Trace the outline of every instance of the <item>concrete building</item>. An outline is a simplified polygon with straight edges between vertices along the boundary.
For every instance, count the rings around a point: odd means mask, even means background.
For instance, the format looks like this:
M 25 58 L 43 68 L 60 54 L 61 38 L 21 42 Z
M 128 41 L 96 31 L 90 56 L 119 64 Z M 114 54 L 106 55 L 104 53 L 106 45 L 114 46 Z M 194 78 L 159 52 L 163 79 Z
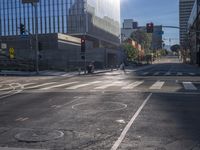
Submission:
M 121 29 L 121 35 L 122 41 L 126 40 L 126 39 L 130 38 L 131 34 L 138 29 L 138 22 L 137 22 L 132 19 L 125 19 L 123 23 L 123 27 Z
M 183 45 L 185 40 L 187 37 L 187 27 L 189 18 L 193 7 L 194 3 L 195 0 L 179 0 L 179 17 L 180 33 L 180 44 Z
M 198 0 L 195 0 L 195 2 L 193 6 L 192 13 L 191 11 L 190 17 L 188 23 L 188 33 L 189 33 L 188 35 L 189 41 L 188 45 L 190 57 L 190 60 L 192 64 L 198 64 L 200 67 L 200 41 L 199 37 L 200 33 L 199 34 L 200 28 L 200 6 L 198 4 Z M 199 32 L 196 32 L 197 31 Z
M 86 62 L 93 61 L 99 64 L 99 66 L 104 67 L 117 64 L 119 61 L 120 51 L 117 49 L 120 44 L 120 1 L 112 0 L 106 1 L 108 0 L 72 0 L 41 0 L 38 4 L 38 27 L 39 37 L 45 37 L 46 40 L 40 41 L 44 45 L 55 35 L 69 35 L 70 38 L 75 37 L 79 38 L 85 37 L 87 45 L 86 53 Z M 25 51 L 32 49 L 29 46 L 23 47 L 23 40 L 20 34 L 19 27 L 21 23 L 25 25 L 26 30 L 28 30 L 33 36 L 35 33 L 34 10 L 31 4 L 22 4 L 20 0 L 0 0 L 0 41 L 6 42 L 8 46 L 7 51 L 9 50 L 9 45 L 13 42 L 8 40 L 13 40 L 18 42 L 12 47 L 17 51 L 24 51 L 22 52 L 16 52 L 15 59 L 21 57 L 26 58 L 26 54 Z M 65 62 L 66 62 L 68 58 L 73 58 L 74 64 L 77 64 L 85 62 L 85 60 L 80 60 L 81 56 L 80 51 L 80 44 L 76 43 L 75 47 L 76 50 L 79 55 L 76 55 L 77 57 L 72 56 L 68 50 L 67 46 L 70 47 L 69 44 L 74 47 L 74 43 L 64 41 L 63 44 L 67 45 L 66 46 L 65 52 L 67 56 Z M 48 53 L 53 55 L 50 49 L 45 49 L 50 52 Z M 22 36 L 28 39 L 25 39 L 28 41 L 29 36 Z M 57 43 L 57 39 L 53 39 L 56 40 L 50 42 Z M 59 51 L 59 49 L 54 49 L 54 51 Z M 32 59 L 36 58 L 32 54 Z M 16 54 L 22 54 L 18 57 Z M 58 60 L 58 62 L 54 61 L 54 63 L 60 63 Z M 43 56 L 42 58 L 44 59 L 47 57 Z M 62 54 L 58 52 L 57 55 Z M 63 68 L 67 68 L 64 65 Z M 34 43 L 34 38 L 32 40 Z M 79 48 L 76 47 L 78 45 Z

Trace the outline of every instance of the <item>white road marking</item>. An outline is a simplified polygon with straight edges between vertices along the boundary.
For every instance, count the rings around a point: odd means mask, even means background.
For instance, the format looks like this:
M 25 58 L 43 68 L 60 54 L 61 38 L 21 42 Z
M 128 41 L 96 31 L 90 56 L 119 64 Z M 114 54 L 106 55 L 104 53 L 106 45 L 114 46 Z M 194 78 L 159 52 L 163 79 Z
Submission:
M 168 72 L 164 75 L 169 76 L 171 75 L 171 72 Z
M 184 74 L 180 72 L 179 73 L 178 71 L 177 76 L 182 76 Z
M 87 86 L 89 86 L 95 84 L 101 83 L 103 81 L 96 81 L 94 82 L 89 82 L 91 83 L 77 85 L 71 87 L 65 88 L 68 90 L 73 90 Z
M 34 85 L 36 83 L 27 83 L 22 85 L 25 87 L 26 86 Z
M 151 97 L 152 95 L 152 93 L 150 94 L 149 95 L 145 100 L 142 105 L 141 105 L 137 111 L 133 116 L 122 132 L 120 136 L 116 142 L 114 144 L 111 149 L 112 150 L 117 150 L 120 145 L 124 139 L 127 133 L 137 118 L 142 110 L 145 106 Z
M 41 87 L 49 85 L 56 84 L 56 82 L 49 82 L 51 83 L 46 83 L 33 86 L 28 87 L 25 89 L 32 89 Z
M 196 74 L 194 73 L 189 73 L 189 75 L 194 76 Z
M 165 82 L 162 82 L 158 81 L 149 88 L 152 90 L 156 90 L 161 89 Z
M 183 85 L 186 90 L 197 90 L 197 88 L 191 83 L 193 82 L 183 82 Z
M 150 73 L 149 72 L 146 72 L 142 73 L 142 75 L 146 75 Z
M 124 83 L 122 82 L 116 82 L 112 83 L 101 86 L 95 88 L 93 89 L 101 90 L 114 86 L 120 86 Z
M 144 83 L 144 81 L 137 81 L 124 87 L 122 89 L 126 90 L 135 88 L 136 87 Z
M 21 121 L 22 122 L 28 120 L 30 118 L 26 117 L 25 118 L 19 117 L 21 118 L 18 118 L 14 121 Z
M 16 148 L 4 147 L 0 147 L 0 150 L 48 150 L 46 149 L 35 149 L 21 148 Z
M 6 88 L 0 89 L 0 91 L 13 90 L 13 88 L 11 87 Z
M 40 89 L 41 90 L 47 90 L 60 87 L 67 86 L 69 85 L 79 83 L 77 82 L 69 82 L 71 83 L 60 84 L 48 87 Z
M 154 72 L 154 76 L 156 76 L 160 74 L 160 72 L 156 72 L 155 74 Z

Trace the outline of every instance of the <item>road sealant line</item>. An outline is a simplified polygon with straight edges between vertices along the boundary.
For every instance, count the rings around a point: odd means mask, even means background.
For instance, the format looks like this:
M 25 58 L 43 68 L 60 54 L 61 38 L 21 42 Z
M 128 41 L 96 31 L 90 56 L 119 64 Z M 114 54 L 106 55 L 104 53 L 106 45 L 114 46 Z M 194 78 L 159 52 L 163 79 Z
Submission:
M 142 110 L 149 100 L 151 98 L 152 94 L 151 92 L 145 100 L 144 100 L 143 104 L 142 104 L 134 115 L 124 129 L 121 134 L 117 141 L 115 142 L 111 149 L 112 150 L 117 150 L 120 145 L 124 139 L 127 133 L 137 118 Z

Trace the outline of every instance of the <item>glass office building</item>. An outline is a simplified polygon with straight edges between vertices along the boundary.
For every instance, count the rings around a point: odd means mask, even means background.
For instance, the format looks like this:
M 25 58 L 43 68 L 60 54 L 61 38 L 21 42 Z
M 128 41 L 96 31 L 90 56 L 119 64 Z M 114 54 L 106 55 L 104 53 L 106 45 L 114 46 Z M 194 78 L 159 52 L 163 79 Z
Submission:
M 119 43 L 120 27 L 120 0 L 40 0 L 38 7 L 38 30 L 39 34 L 57 33 L 61 33 L 75 35 L 79 36 L 82 35 L 86 35 L 90 37 L 115 43 Z M 20 0 L 0 0 L 0 36 L 8 36 L 19 35 L 20 33 L 19 29 L 20 23 L 24 24 L 26 28 L 30 33 L 34 33 L 35 26 L 34 19 L 34 10 L 31 4 L 22 4 Z

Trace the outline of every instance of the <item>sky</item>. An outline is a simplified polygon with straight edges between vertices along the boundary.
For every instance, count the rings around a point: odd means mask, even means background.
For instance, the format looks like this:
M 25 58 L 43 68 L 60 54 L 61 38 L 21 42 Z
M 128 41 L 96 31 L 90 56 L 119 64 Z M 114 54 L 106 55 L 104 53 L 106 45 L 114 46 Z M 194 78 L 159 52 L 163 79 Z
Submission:
M 122 23 L 124 19 L 133 19 L 139 23 L 139 26 L 146 26 L 146 23 L 152 22 L 156 25 L 171 26 L 179 26 L 179 0 L 121 0 L 121 21 Z M 164 33 L 163 38 L 166 44 L 169 45 L 178 44 L 179 42 L 179 30 L 177 29 L 170 29 L 164 28 Z

